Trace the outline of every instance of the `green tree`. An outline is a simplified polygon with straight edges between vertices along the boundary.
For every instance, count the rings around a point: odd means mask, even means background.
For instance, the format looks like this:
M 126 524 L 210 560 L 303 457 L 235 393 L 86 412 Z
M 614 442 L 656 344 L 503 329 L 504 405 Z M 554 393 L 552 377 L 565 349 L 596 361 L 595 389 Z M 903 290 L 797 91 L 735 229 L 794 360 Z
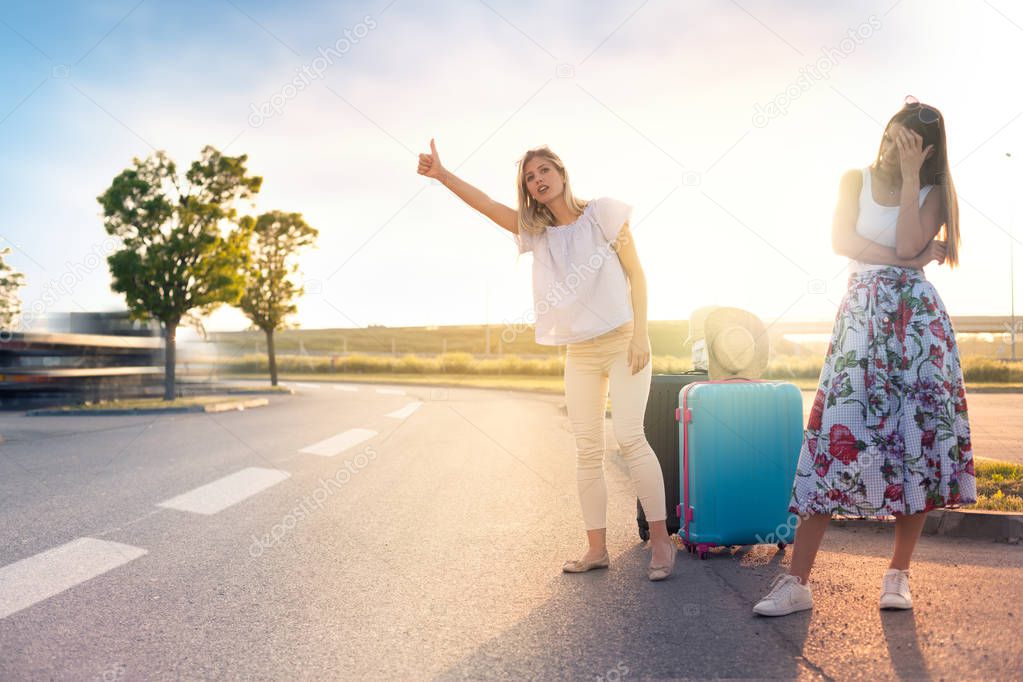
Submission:
M 11 247 L 0 248 L 0 328 L 10 331 L 21 312 L 21 301 L 19 292 L 24 283 L 24 275 L 11 267 L 3 258 L 11 252 Z M 0 340 L 7 340 L 11 337 L 9 332 L 0 336 Z
M 249 262 L 246 271 L 245 289 L 238 305 L 256 327 L 265 332 L 267 343 L 268 363 L 272 386 L 278 385 L 274 340 L 274 332 L 284 326 L 286 318 L 298 310 L 293 298 L 304 294 L 304 288 L 296 286 L 289 278 L 297 269 L 294 257 L 301 248 L 313 245 L 319 231 L 307 224 L 299 213 L 273 211 L 254 218 L 247 216 L 242 220 L 242 226 L 251 233 Z
M 130 315 L 136 319 L 154 318 L 163 324 L 166 342 L 164 400 L 173 400 L 175 392 L 176 331 L 183 317 L 190 314 L 206 315 L 222 303 L 234 304 L 242 294 L 250 234 L 245 227 L 237 225 L 235 202 L 259 193 L 263 178 L 249 175 L 245 163 L 248 155 L 228 157 L 209 145 L 181 178 L 174 163 L 161 150 L 143 160 L 134 157 L 132 166 L 116 176 L 108 189 L 97 198 L 102 207 L 105 230 L 122 241 L 123 248 L 108 256 L 113 290 L 125 294 Z

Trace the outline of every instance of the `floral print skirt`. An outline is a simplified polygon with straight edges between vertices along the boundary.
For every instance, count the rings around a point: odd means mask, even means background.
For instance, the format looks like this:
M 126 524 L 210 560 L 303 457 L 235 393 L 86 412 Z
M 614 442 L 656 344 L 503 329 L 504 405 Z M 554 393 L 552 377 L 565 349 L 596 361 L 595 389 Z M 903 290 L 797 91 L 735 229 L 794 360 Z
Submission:
M 951 322 L 937 291 L 920 270 L 890 266 L 851 274 L 837 316 L 812 408 L 805 430 L 789 510 L 798 514 L 834 514 L 880 518 L 976 502 L 976 486 L 965 391 L 959 355 Z

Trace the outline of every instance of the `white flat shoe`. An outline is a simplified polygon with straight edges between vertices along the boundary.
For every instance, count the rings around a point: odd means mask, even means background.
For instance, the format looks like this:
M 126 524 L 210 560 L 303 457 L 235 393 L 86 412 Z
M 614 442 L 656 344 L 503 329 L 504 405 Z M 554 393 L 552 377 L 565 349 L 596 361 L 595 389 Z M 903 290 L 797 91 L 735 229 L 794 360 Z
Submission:
M 605 548 L 604 555 L 593 561 L 586 561 L 577 559 L 566 561 L 562 568 L 563 572 L 572 573 L 581 573 L 596 569 L 609 567 L 609 556 Z
M 648 576 L 650 581 L 660 581 L 668 578 L 671 574 L 675 565 L 677 554 L 677 549 L 673 542 L 671 542 L 671 551 L 668 565 L 664 566 L 652 566 L 648 567 Z

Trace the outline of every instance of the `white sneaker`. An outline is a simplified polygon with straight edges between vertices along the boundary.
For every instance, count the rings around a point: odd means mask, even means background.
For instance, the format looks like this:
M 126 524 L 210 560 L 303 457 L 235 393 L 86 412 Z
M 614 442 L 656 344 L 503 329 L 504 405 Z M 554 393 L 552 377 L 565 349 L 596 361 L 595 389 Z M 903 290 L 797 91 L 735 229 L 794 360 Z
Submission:
M 753 607 L 754 613 L 765 616 L 780 616 L 812 608 L 812 595 L 809 587 L 801 583 L 796 576 L 788 574 L 781 574 L 774 579 L 771 591 Z
M 880 599 L 880 609 L 912 609 L 912 600 L 909 585 L 909 571 L 890 568 L 884 573 L 882 591 Z

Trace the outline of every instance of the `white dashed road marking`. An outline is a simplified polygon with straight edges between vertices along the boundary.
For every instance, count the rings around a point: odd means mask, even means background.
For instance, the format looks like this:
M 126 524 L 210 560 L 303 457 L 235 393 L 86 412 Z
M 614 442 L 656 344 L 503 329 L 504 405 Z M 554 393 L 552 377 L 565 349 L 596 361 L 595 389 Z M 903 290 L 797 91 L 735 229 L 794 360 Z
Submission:
M 405 419 L 416 411 L 423 403 L 419 401 L 409 403 L 402 408 L 386 415 L 388 417 L 399 419 Z
M 289 473 L 282 470 L 254 467 L 248 467 L 160 503 L 156 506 L 209 515 L 214 514 L 290 477 Z
M 357 428 L 351 429 L 301 449 L 300 452 L 323 456 L 332 457 L 347 449 L 376 436 L 378 432 L 367 429 Z
M 59 546 L 0 568 L 0 619 L 19 611 L 129 562 L 147 553 L 146 549 L 120 543 L 86 537 L 81 537 Z

